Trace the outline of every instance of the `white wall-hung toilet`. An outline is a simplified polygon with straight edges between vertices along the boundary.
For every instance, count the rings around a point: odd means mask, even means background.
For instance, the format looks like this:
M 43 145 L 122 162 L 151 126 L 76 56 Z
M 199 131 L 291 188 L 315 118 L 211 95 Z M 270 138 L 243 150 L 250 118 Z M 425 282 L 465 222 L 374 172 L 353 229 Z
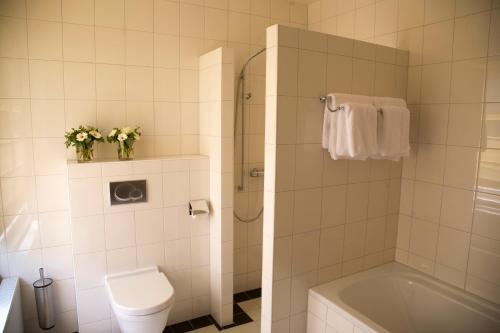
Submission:
M 156 266 L 132 271 L 108 275 L 105 278 L 105 283 L 109 299 L 118 322 L 122 333 L 159 333 L 163 331 L 166 325 L 169 313 L 174 303 L 174 289 L 164 274 L 159 271 Z

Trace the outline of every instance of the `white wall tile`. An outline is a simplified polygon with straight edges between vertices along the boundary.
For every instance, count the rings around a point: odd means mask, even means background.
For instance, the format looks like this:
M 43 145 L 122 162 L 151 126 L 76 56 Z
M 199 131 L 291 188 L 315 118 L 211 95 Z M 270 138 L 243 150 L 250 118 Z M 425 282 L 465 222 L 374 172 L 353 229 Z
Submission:
M 104 276 L 106 273 L 106 256 L 104 252 L 95 252 L 93 253 L 74 255 L 75 274 L 76 284 L 77 290 L 82 290 L 105 285 L 104 284 Z
M 28 20 L 28 34 L 29 56 L 30 58 L 51 60 L 58 60 L 62 59 L 63 42 L 62 41 L 62 24 L 55 22 L 42 21 L 34 20 Z
M 73 267 L 73 262 L 72 249 L 71 245 L 64 245 L 66 246 L 61 246 L 46 248 L 42 249 L 42 253 L 44 268 L 48 276 L 50 276 L 56 280 L 72 278 L 74 274 Z
M 94 27 L 74 24 L 64 23 L 63 26 L 63 50 L 64 60 L 67 61 L 90 62 L 95 60 L 95 51 L 94 47 L 95 43 L 95 38 Z
M 131 211 L 122 213 L 108 214 L 104 216 L 105 224 L 106 245 L 106 249 L 114 249 L 127 247 L 135 245 L 135 232 L 134 215 Z
M 106 249 L 105 248 L 105 237 L 104 220 L 101 215 L 92 216 L 72 219 L 73 249 L 75 254 L 92 252 Z
M 20 215 L 16 216 L 6 216 L 3 220 L 5 230 L 6 244 L 6 250 L 10 252 L 17 251 L 35 249 L 40 248 L 39 224 L 36 215 Z M 3 244 L 5 247 L 5 240 Z

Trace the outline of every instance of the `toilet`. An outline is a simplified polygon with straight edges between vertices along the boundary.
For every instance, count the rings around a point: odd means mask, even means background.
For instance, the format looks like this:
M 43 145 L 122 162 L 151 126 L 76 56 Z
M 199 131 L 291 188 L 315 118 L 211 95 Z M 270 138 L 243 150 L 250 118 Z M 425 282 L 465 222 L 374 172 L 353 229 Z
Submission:
M 122 333 L 142 333 L 146 332 L 155 333 L 162 333 L 166 325 L 169 313 L 174 303 L 174 290 L 166 276 L 155 267 L 146 268 L 114 274 L 106 275 L 105 279 L 105 283 L 108 296 Z

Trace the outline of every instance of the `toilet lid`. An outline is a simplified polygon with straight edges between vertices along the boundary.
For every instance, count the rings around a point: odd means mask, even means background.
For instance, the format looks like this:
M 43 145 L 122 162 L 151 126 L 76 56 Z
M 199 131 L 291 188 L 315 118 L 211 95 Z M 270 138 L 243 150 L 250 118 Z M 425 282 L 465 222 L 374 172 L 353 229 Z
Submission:
M 146 315 L 158 312 L 163 310 L 173 303 L 174 289 L 164 274 L 155 267 L 144 269 L 111 275 L 106 276 L 106 286 L 113 305 L 120 313 L 127 315 Z

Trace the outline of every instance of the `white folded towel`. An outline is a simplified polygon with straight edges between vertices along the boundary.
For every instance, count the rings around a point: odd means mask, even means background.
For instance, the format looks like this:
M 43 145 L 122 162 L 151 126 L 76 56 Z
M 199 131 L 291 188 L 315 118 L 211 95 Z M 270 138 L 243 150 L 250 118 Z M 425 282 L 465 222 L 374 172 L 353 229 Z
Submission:
M 378 152 L 379 158 L 390 159 L 396 161 L 400 159 L 400 157 L 409 156 L 410 148 L 409 139 L 410 117 L 410 113 L 406 106 L 401 107 L 399 106 L 386 105 L 381 107 L 381 116 L 379 116 L 378 137 Z
M 329 115 L 324 116 L 330 118 L 329 122 L 328 150 L 333 160 L 342 159 L 364 160 L 377 154 L 377 113 L 375 108 L 372 104 L 354 103 L 345 103 L 340 105 L 342 109 L 335 112 L 329 112 Z
M 348 146 L 348 152 L 351 159 L 363 160 L 376 155 L 378 150 L 377 143 L 377 110 L 372 104 L 352 103 L 345 103 L 344 106 L 346 133 L 344 136 L 345 142 Z M 337 147 L 339 150 L 339 140 L 337 140 Z M 338 125 L 342 126 L 340 121 Z
M 332 109 L 334 109 L 345 103 L 358 103 L 369 104 L 373 103 L 373 98 L 368 96 L 362 95 L 356 95 L 340 93 L 336 93 L 334 94 L 328 94 L 327 99 L 325 103 L 323 127 L 322 146 L 324 149 L 328 149 L 330 145 L 329 138 L 330 140 L 330 129 L 336 127 L 336 122 L 337 116 L 336 112 L 329 112 L 328 105 Z M 333 124 L 329 123 L 333 120 Z
M 373 103 L 377 109 L 381 109 L 384 106 L 390 106 L 407 107 L 405 100 L 401 99 L 402 98 L 384 97 L 373 97 Z

